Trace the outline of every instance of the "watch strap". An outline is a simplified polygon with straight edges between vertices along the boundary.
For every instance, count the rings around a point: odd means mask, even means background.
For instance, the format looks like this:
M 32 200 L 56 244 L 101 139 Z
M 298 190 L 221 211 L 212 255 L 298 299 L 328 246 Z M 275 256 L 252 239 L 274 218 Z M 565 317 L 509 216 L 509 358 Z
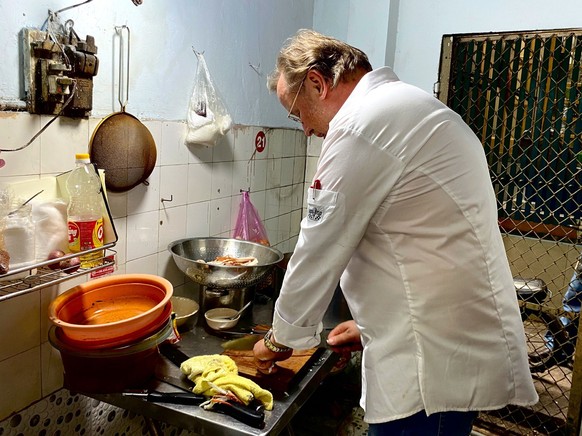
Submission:
M 272 333 L 272 329 L 265 334 L 264 339 L 264 343 L 267 349 L 268 349 L 273 352 L 278 353 L 284 353 L 289 351 L 293 349 L 286 347 L 280 347 L 276 345 L 271 341 Z

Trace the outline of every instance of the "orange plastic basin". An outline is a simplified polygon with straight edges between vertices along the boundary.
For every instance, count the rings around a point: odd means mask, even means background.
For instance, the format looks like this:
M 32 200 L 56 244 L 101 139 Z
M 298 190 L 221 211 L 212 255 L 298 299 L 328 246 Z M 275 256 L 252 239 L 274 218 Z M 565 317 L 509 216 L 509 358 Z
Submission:
M 173 293 L 173 288 L 170 282 L 162 277 L 145 274 L 126 274 L 105 277 L 82 284 L 68 290 L 53 300 L 49 306 L 49 318 L 57 326 L 61 328 L 62 340 L 82 348 L 96 348 L 118 346 L 136 341 L 146 336 L 167 322 L 171 314 L 171 304 L 170 299 Z

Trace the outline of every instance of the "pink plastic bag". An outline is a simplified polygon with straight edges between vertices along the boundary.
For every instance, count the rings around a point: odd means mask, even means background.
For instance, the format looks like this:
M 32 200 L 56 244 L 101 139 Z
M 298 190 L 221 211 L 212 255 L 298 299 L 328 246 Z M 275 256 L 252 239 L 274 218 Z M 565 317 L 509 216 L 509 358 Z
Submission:
M 233 238 L 259 243 L 268 246 L 270 245 L 265 228 L 260 217 L 258 212 L 250 200 L 249 193 L 243 190 L 236 223 L 233 234 Z

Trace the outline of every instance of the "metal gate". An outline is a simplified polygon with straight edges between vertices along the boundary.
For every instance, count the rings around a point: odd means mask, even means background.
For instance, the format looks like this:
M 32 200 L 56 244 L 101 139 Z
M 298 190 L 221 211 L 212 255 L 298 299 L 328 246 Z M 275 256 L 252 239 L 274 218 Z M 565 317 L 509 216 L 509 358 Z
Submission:
M 582 28 L 550 31 L 444 35 L 442 45 L 439 80 L 435 86 L 435 95 L 463 117 L 483 143 L 498 204 L 499 221 L 516 284 L 530 353 L 530 366 L 541 401 L 531 408 L 509 407 L 499 411 L 480 414 L 476 429 L 485 434 L 572 434 L 579 435 L 582 379 L 582 357 L 582 345 L 577 348 L 579 303 L 582 295 L 575 292 L 581 278 L 574 272 L 582 249 L 582 192 L 581 188 L 582 136 Z

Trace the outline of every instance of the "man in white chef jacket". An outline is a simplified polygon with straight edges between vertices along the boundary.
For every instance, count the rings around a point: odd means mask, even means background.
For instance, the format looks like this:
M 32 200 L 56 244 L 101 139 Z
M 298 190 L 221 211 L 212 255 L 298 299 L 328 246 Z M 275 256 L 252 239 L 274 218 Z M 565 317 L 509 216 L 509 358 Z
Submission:
M 307 194 L 308 210 L 276 304 L 272 330 L 254 348 L 257 365 L 263 372 L 273 370 L 273 362 L 289 358 L 293 349 L 306 349 L 319 345 L 323 317 L 339 280 L 354 321 L 339 324 L 327 337 L 333 347 L 362 345 L 362 405 L 371 435 L 387 434 L 454 435 L 469 434 L 477 411 L 499 409 L 509 404 L 528 406 L 538 401 L 528 366 L 525 338 L 512 277 L 497 223 L 497 207 L 482 144 L 457 114 L 426 92 L 400 81 L 389 67 L 372 70 L 366 55 L 355 47 L 305 29 L 286 42 L 278 56 L 276 68 L 268 83 L 292 118 L 301 123 L 305 134 L 325 138 L 313 182 Z

